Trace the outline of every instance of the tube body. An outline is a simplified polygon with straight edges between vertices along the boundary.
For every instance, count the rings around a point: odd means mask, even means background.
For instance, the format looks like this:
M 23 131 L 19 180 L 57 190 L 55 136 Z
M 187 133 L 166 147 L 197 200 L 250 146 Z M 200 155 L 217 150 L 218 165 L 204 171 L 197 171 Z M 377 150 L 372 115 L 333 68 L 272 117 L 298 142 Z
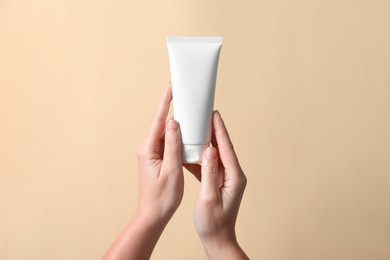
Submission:
M 169 57 L 173 97 L 174 119 L 180 124 L 182 143 L 182 161 L 185 163 L 191 163 L 195 164 L 201 162 L 204 150 L 210 145 L 212 128 L 211 123 L 214 104 L 215 90 L 219 56 L 222 45 L 222 37 L 168 37 L 166 39 Z

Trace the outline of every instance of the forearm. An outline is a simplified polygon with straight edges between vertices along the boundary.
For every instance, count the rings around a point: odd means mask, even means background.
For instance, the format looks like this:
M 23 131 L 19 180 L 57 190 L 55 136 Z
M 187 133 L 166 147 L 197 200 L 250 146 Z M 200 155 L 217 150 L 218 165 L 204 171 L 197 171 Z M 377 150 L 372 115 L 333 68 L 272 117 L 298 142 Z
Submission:
M 166 225 L 166 221 L 158 221 L 151 219 L 146 219 L 140 216 L 136 215 L 129 223 L 125 228 L 120 234 L 114 243 L 107 252 L 103 258 L 103 259 L 107 260 L 112 259 L 149 259 L 158 240 Z

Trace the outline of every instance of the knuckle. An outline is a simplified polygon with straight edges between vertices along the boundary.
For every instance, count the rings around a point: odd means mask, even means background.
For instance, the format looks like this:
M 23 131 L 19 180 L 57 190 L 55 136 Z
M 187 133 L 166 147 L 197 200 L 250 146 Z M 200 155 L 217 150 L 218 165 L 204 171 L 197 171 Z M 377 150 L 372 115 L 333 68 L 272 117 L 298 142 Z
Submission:
M 176 146 L 180 144 L 180 139 L 176 136 L 169 136 L 169 137 L 165 139 L 165 143 L 168 145 Z
M 220 147 L 217 147 L 221 150 L 234 150 L 234 146 L 232 142 L 230 141 L 229 141 L 225 143 L 218 146 Z
M 236 180 L 237 182 L 237 187 L 238 187 L 243 190 L 246 188 L 247 184 L 247 178 L 243 172 L 242 173 L 241 175 L 240 173 L 240 177 Z
M 137 158 L 140 160 L 144 158 L 145 158 L 146 154 L 145 148 L 143 146 L 139 146 L 141 147 L 138 147 L 137 152 Z
M 247 179 L 246 175 L 243 174 L 241 180 L 242 178 L 241 183 L 241 184 L 244 189 L 247 185 Z
M 208 170 L 206 171 L 213 174 L 217 173 L 217 163 L 208 163 L 206 169 Z M 213 175 L 212 178 L 214 177 Z

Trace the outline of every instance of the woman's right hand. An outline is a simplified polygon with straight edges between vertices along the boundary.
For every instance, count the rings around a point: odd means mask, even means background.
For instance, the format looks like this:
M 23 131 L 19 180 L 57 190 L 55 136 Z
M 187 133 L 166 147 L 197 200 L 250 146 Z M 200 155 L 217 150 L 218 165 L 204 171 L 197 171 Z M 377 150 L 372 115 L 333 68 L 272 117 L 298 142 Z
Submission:
M 227 130 L 219 112 L 215 111 L 213 115 L 213 134 L 212 147 L 207 148 L 203 156 L 202 165 L 186 165 L 187 169 L 194 174 L 197 179 L 201 181 L 200 193 L 196 202 L 194 214 L 195 223 L 195 227 L 204 247 L 209 259 L 249 259 L 239 245 L 236 238 L 235 225 L 242 197 L 246 186 L 247 180 L 245 175 L 240 166 Z

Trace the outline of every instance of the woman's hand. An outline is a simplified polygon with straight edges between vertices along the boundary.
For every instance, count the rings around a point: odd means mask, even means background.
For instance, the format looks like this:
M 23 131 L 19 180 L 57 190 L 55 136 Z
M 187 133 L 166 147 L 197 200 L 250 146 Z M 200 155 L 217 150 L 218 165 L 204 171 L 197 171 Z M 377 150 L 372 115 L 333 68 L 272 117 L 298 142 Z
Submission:
M 178 123 L 173 120 L 166 121 L 172 96 L 171 86 L 169 83 L 161 99 L 159 107 L 148 134 L 139 149 L 138 154 L 139 196 L 138 205 L 135 215 L 130 222 L 121 233 L 102 259 L 149 259 L 158 240 L 166 225 L 178 207 L 183 197 L 184 182 L 181 155 L 181 143 Z
M 168 222 L 179 205 L 183 197 L 184 181 L 181 157 L 181 144 L 179 126 L 177 122 L 171 119 L 166 123 L 167 117 L 172 96 L 171 86 L 169 84 L 162 98 L 157 113 L 147 136 L 144 142 L 140 147 L 138 151 L 139 194 L 139 200 L 136 214 L 145 219 L 150 219 L 153 221 L 163 221 Z
M 204 154 L 202 162 L 202 166 L 194 165 L 186 165 L 186 168 L 192 172 L 201 182 L 200 192 L 196 202 L 194 214 L 195 226 L 209 259 L 249 259 L 239 245 L 236 238 L 235 225 L 241 201 L 247 181 L 244 173 L 241 168 L 225 125 L 218 111 L 213 114 L 213 134 L 212 147 L 207 148 Z

